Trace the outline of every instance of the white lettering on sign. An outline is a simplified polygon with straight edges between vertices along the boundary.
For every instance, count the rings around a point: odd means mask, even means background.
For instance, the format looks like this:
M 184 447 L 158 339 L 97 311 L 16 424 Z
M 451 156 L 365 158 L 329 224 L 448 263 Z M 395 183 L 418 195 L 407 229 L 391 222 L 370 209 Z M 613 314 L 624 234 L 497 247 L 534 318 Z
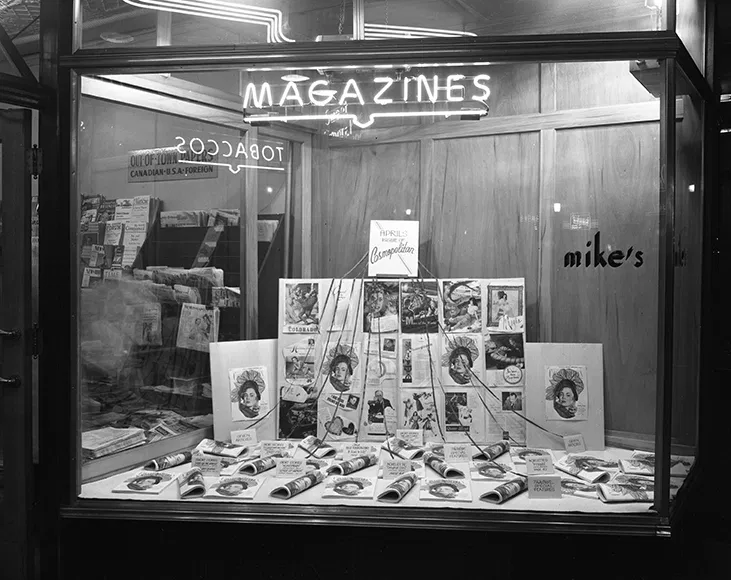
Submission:
M 186 148 L 196 155 L 202 155 L 206 153 L 212 158 L 219 156 L 228 161 L 220 162 L 211 160 L 181 159 L 181 163 L 227 167 L 232 173 L 237 174 L 243 169 L 250 169 L 274 171 L 285 171 L 284 163 L 286 159 L 285 148 L 283 144 L 274 142 L 266 143 L 253 141 L 249 143 L 239 142 L 233 145 L 230 140 L 203 139 L 196 137 L 188 139 L 176 135 L 176 144 L 173 149 L 182 154 L 186 153 Z
M 303 85 L 290 80 L 283 87 L 273 86 L 266 82 L 260 84 L 248 83 L 243 94 L 244 122 L 250 122 L 275 120 L 285 122 L 313 120 L 349 120 L 362 129 L 372 125 L 377 118 L 420 117 L 449 117 L 453 115 L 468 115 L 481 117 L 487 115 L 486 102 L 492 92 L 486 82 L 491 78 L 486 74 L 479 74 L 468 80 L 463 74 L 451 74 L 444 78 L 437 74 L 428 76 L 421 74 L 417 76 L 405 76 L 398 78 L 380 76 L 370 79 L 351 78 L 337 84 L 322 78 Z M 418 105 L 438 102 L 451 103 L 472 103 L 472 107 L 441 110 L 422 110 Z M 343 111 L 335 114 L 321 109 L 330 105 L 344 107 Z M 361 105 L 361 114 L 347 110 L 348 105 Z M 297 106 L 303 113 L 292 113 L 287 109 Z M 265 111 L 276 107 L 285 109 L 282 111 Z M 371 104 L 378 106 L 367 110 L 362 108 Z M 416 106 L 413 111 L 403 105 Z

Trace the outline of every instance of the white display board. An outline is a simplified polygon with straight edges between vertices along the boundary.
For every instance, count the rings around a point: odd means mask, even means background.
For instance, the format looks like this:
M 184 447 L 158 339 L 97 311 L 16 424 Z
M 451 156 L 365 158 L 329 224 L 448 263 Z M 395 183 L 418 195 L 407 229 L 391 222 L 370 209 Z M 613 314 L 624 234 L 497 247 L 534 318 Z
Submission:
M 525 343 L 526 372 L 526 399 L 527 417 L 542 428 L 527 423 L 527 443 L 529 447 L 556 449 L 565 449 L 562 436 L 578 434 L 583 436 L 587 450 L 605 450 L 604 431 L 603 354 L 602 344 L 534 343 Z

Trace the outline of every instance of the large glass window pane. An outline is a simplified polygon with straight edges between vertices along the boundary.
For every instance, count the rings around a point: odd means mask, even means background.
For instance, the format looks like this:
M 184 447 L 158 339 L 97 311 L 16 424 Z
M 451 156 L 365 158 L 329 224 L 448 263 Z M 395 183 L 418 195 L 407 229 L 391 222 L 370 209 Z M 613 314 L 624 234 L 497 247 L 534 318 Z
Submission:
M 6 42 L 11 43 L 19 56 L 23 60 L 38 79 L 38 69 L 40 0 L 0 0 L 0 34 Z M 27 71 L 20 70 L 8 57 L 4 48 L 0 46 L 0 73 L 23 76 Z
M 228 443 L 234 430 L 256 428 L 259 440 L 299 440 L 311 434 L 339 449 L 346 442 L 381 443 L 400 428 L 419 429 L 435 453 L 443 443 L 467 443 L 472 450 L 505 440 L 515 447 L 550 449 L 556 464 L 567 468 L 563 435 L 582 434 L 594 466 L 603 480 L 621 475 L 618 461 L 654 451 L 657 380 L 660 269 L 660 111 L 657 77 L 651 63 L 597 62 L 461 65 L 256 71 L 84 78 L 80 124 L 80 194 L 133 199 L 146 194 L 161 201 L 160 228 L 151 225 L 137 263 L 81 292 L 80 326 L 85 403 L 97 427 L 129 425 L 111 415 L 122 393 L 129 414 L 151 408 L 179 414 L 184 424 L 211 410 L 215 437 Z M 171 210 L 182 223 L 215 209 L 240 209 L 239 235 L 256 216 L 259 235 L 270 231 L 270 245 L 258 245 L 258 307 L 243 306 L 252 289 L 240 274 L 251 270 L 252 247 L 239 243 L 236 259 L 210 263 L 223 270 L 224 286 L 240 287 L 242 308 L 231 333 L 224 333 L 224 306 L 220 305 L 221 332 L 210 354 L 196 348 L 200 331 L 184 326 L 186 304 L 161 304 L 162 344 L 144 344 L 155 330 L 157 307 L 165 295 L 186 296 L 169 269 L 193 265 L 201 240 L 187 253 L 193 228 L 162 228 Z M 419 222 L 417 276 L 368 277 L 365 263 L 377 261 L 368 244 L 373 220 L 406 222 L 384 228 L 391 239 Z M 603 493 L 640 501 L 618 504 L 599 500 L 593 481 L 583 489 L 578 478 L 564 485 L 561 509 L 647 512 L 652 480 L 618 480 Z M 218 146 L 218 159 L 201 159 L 200 167 L 219 171 L 214 179 L 139 181 L 141 170 L 155 169 L 151 149 L 178 145 L 185 151 Z M 473 509 L 490 505 L 478 499 L 506 478 L 525 474 L 524 453 L 514 450 L 498 459 L 500 475 L 466 465 Z M 84 333 L 102 331 L 121 336 L 119 354 L 95 359 L 119 364 L 99 379 L 87 355 L 105 343 Z M 82 487 L 84 497 L 108 497 L 141 467 L 142 462 L 126 464 L 129 471 Z M 93 301 L 86 298 L 136 287 L 153 294 L 142 309 L 121 299 Z M 273 470 L 256 476 L 257 501 L 282 501 L 269 495 L 277 483 Z M 187 408 L 181 403 L 199 388 L 212 394 L 212 406 Z M 305 492 L 289 503 L 343 503 L 320 497 L 327 485 Z M 175 356 L 200 356 L 210 367 L 177 366 Z M 541 509 L 525 495 L 509 504 L 517 509 Z M 361 474 L 381 491 L 375 464 Z M 195 307 L 210 309 L 214 304 L 202 291 Z M 430 506 L 414 491 L 403 503 Z M 575 493 L 588 493 L 596 502 L 577 505 Z M 147 439 L 155 438 L 155 426 L 140 424 Z M 178 499 L 177 487 L 162 492 L 163 499 Z M 212 475 L 204 476 L 207 486 L 225 485 Z M 277 338 L 276 342 L 238 342 L 238 339 Z
M 415 38 L 652 30 L 659 29 L 664 0 L 575 0 L 514 2 L 505 0 L 451 2 L 447 0 L 366 0 L 359 2 L 332 0 L 249 0 L 245 2 L 209 0 L 116 0 L 101 2 L 81 0 L 83 9 L 83 47 L 110 48 L 126 44 L 141 46 L 234 44 L 307 42 L 352 39 Z
M 705 72 L 706 8 L 707 3 L 702 0 L 676 0 L 677 6 L 677 14 L 676 31 L 690 53 L 696 64 L 702 72 Z

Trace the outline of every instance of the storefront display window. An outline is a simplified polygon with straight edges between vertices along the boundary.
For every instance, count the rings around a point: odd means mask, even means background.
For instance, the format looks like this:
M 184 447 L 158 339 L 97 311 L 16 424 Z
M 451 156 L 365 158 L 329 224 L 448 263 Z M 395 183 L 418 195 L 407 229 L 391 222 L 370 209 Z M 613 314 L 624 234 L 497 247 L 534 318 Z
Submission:
M 661 186 L 663 102 L 657 84 L 631 62 L 472 63 L 337 67 L 317 66 L 273 71 L 233 70 L 199 76 L 142 75 L 82 76 L 79 122 L 79 365 L 83 407 L 81 497 L 336 505 L 491 508 L 495 503 L 522 510 L 647 513 L 653 504 L 659 354 L 671 347 L 659 332 L 666 272 L 667 193 Z M 676 439 L 670 496 L 675 496 L 695 457 L 693 436 Z M 696 241 L 701 218 L 678 188 L 674 223 Z M 698 109 L 684 96 L 675 106 L 678 143 L 692 133 Z M 677 400 L 694 398 L 692 381 L 676 380 Z M 691 331 L 692 321 L 677 312 L 674 337 Z M 697 289 L 676 275 L 676 299 Z M 685 408 L 676 410 L 684 429 L 694 425 Z M 689 379 L 698 350 L 685 351 Z M 236 93 L 218 89 L 238 77 Z

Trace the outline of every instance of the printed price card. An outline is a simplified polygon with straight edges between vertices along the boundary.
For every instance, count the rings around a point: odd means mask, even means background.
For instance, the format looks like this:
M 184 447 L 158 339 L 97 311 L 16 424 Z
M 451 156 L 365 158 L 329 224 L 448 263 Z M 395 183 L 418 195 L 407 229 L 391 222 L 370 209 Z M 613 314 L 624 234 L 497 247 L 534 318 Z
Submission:
M 544 475 L 542 476 L 528 476 L 528 494 L 530 499 L 561 499 L 561 480 L 559 475 Z
M 219 456 L 213 456 L 200 453 L 195 453 L 192 457 L 192 468 L 199 467 L 202 473 L 208 475 L 220 475 L 222 467 L 222 458 Z
M 554 474 L 554 469 L 552 457 L 547 455 L 530 455 L 525 457 L 527 475 L 533 475 Z
M 342 447 L 342 457 L 345 462 L 353 458 L 371 454 L 376 452 L 377 450 L 376 446 L 360 443 L 344 443 Z
M 231 441 L 233 444 L 246 446 L 247 448 L 251 448 L 257 444 L 257 434 L 255 429 L 246 429 L 244 430 L 239 430 L 231 431 Z
M 387 480 L 391 480 L 412 471 L 412 461 L 391 459 L 387 459 L 382 462 L 383 475 L 383 479 Z
M 306 475 L 306 459 L 301 459 L 281 458 L 276 460 L 276 473 L 275 477 L 285 479 L 292 479 Z
M 290 455 L 293 447 L 292 443 L 285 441 L 263 441 L 261 444 L 261 458 L 276 454 L 281 454 Z
M 423 442 L 423 431 L 419 429 L 397 429 L 397 437 L 407 442 L 418 447 L 422 447 L 424 443 Z
M 448 463 L 469 463 L 471 459 L 471 444 L 444 444 L 445 461 Z
M 586 451 L 585 443 L 582 435 L 579 434 L 575 435 L 567 435 L 563 437 L 564 441 L 565 449 L 567 453 L 582 453 Z

